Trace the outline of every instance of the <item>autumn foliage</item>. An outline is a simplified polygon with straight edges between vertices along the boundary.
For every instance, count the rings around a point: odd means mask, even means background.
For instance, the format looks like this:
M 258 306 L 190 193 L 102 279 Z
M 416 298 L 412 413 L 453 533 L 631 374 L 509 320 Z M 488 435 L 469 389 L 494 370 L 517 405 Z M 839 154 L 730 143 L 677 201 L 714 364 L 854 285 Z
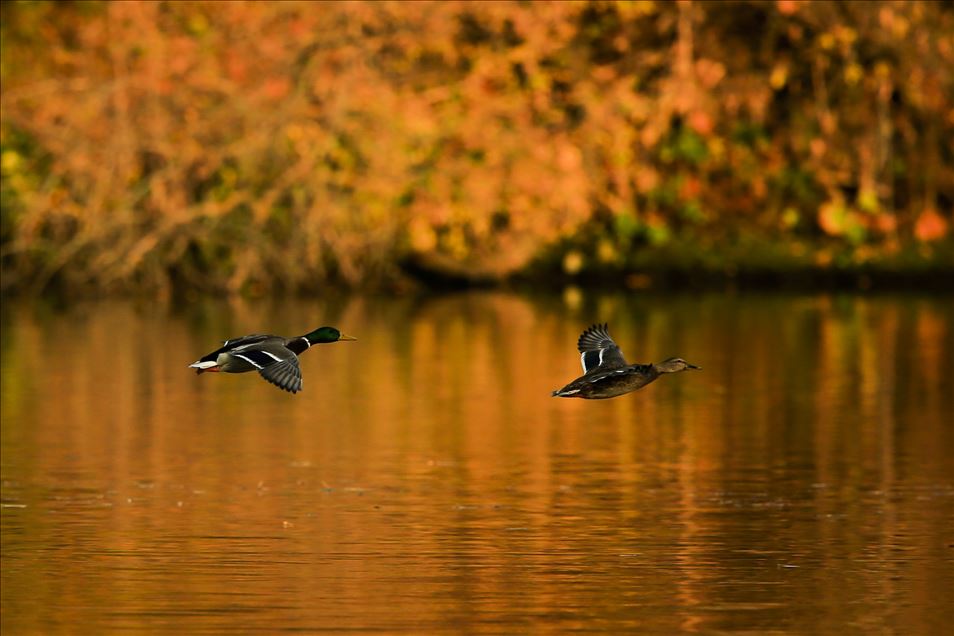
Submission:
M 409 269 L 497 279 L 517 273 L 635 272 L 684 264 L 715 270 L 743 267 L 900 267 L 907 263 L 951 265 L 954 177 L 954 12 L 948 2 L 771 2 L 333 2 L 216 2 L 2 3 L 2 256 L 4 290 L 87 289 L 314 290 L 329 282 L 356 285 L 400 279 Z

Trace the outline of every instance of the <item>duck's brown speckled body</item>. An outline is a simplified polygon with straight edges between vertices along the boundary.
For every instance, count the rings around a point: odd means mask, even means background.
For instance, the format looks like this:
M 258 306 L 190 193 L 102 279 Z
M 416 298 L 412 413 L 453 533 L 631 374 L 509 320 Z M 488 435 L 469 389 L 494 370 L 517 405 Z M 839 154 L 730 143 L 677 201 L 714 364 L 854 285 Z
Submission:
M 628 364 L 624 358 L 619 347 L 608 334 L 608 324 L 590 326 L 580 335 L 578 343 L 584 374 L 559 390 L 553 391 L 552 395 L 556 397 L 573 397 L 587 399 L 602 399 L 615 397 L 641 388 L 657 379 L 660 375 L 700 368 L 680 358 L 671 358 L 656 364 Z

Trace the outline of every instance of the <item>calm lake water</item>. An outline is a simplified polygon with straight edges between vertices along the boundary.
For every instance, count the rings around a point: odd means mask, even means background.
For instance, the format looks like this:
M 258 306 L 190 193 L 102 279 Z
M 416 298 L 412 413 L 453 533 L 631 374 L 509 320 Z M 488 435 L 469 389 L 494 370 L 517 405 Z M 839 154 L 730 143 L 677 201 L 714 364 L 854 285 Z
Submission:
M 209 302 L 181 308 L 155 303 L 108 302 L 65 308 L 6 302 L 2 311 L 2 626 L 4 634 L 75 632 L 269 633 L 295 631 L 523 633 L 582 631 L 668 633 L 951 633 L 954 617 L 954 300 L 941 295 L 589 295 L 573 292 L 536 298 L 491 291 L 418 299 L 357 298 L 320 301 Z M 331 323 L 360 340 L 312 348 L 302 356 L 304 391 L 293 397 L 252 375 L 197 375 L 185 367 L 225 338 L 258 331 L 297 334 Z M 602 402 L 551 398 L 549 392 L 579 375 L 578 333 L 595 321 L 607 321 L 629 361 L 656 361 L 678 354 L 704 370 L 668 376 L 633 394 Z

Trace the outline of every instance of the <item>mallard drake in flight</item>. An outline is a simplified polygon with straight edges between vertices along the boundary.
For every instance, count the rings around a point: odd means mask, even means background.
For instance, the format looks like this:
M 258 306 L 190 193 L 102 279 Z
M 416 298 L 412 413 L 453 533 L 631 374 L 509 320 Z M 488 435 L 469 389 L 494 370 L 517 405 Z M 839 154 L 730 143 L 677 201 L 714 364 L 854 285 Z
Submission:
M 578 349 L 581 353 L 581 360 L 584 374 L 559 390 L 553 391 L 552 396 L 559 397 L 574 397 L 588 399 L 601 399 L 615 397 L 639 389 L 652 382 L 662 374 L 679 372 L 689 369 L 701 369 L 680 358 L 671 358 L 656 364 L 637 364 L 629 365 L 625 360 L 620 349 L 608 333 L 608 324 L 596 324 L 584 331 L 578 339 Z
M 250 371 L 258 371 L 265 380 L 286 391 L 296 393 L 302 389 L 302 378 L 298 357 L 302 353 L 315 344 L 330 343 L 345 340 L 356 340 L 356 338 L 343 334 L 337 328 L 325 326 L 301 336 L 290 338 L 273 335 L 254 334 L 224 341 L 223 346 L 201 358 L 189 366 L 197 369 L 196 373 L 213 372 L 243 373 Z

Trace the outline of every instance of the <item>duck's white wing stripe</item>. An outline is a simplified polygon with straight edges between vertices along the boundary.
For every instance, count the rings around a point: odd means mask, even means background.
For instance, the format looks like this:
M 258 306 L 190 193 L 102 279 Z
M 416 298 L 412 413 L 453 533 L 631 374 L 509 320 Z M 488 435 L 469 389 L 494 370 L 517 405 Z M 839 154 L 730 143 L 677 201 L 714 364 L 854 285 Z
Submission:
M 288 351 L 286 357 L 281 357 L 281 351 L 274 352 L 260 349 L 250 348 L 245 348 L 238 350 L 233 350 L 230 354 L 249 361 L 254 364 L 257 369 L 263 369 L 282 362 L 287 359 L 295 357 L 293 352 Z
M 231 353 L 232 356 L 239 358 L 248 362 L 253 365 L 257 369 L 263 369 L 264 367 L 253 360 L 251 358 L 241 354 L 235 353 Z
M 581 360 L 584 373 L 590 372 L 599 367 L 603 362 L 602 350 L 589 350 L 581 353 Z
M 606 349 L 600 349 L 598 350 L 589 350 L 581 352 L 581 362 L 584 374 L 587 373 L 603 364 L 603 354 Z M 596 361 L 593 357 L 597 357 Z

